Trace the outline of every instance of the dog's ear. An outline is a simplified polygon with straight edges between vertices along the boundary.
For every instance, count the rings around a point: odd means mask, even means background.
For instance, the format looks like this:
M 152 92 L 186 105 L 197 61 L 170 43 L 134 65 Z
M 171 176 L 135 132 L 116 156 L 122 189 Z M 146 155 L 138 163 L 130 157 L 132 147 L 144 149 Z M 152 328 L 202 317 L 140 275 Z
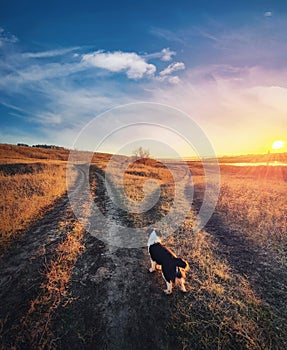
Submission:
M 158 237 L 162 237 L 162 233 L 158 230 L 154 228 L 149 229 L 147 230 L 147 234 L 150 235 L 154 230 L 155 232 Z
M 147 234 L 150 235 L 153 231 L 155 229 L 150 228 L 152 229 L 149 229 L 147 230 Z

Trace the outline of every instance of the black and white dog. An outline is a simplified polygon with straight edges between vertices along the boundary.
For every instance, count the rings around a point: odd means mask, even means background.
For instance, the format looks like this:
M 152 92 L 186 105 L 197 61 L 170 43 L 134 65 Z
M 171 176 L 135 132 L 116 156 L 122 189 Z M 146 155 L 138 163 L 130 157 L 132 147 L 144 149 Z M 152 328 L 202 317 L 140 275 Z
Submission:
M 150 235 L 148 241 L 148 251 L 150 255 L 151 261 L 151 267 L 148 271 L 152 272 L 156 270 L 156 265 L 161 265 L 162 269 L 162 274 L 166 283 L 167 289 L 163 291 L 167 294 L 171 294 L 172 290 L 173 284 L 179 283 L 182 292 L 186 292 L 185 284 L 185 272 L 188 268 L 188 263 L 181 258 L 177 258 L 175 254 L 161 244 L 161 239 L 157 234 L 155 230 L 153 230 Z

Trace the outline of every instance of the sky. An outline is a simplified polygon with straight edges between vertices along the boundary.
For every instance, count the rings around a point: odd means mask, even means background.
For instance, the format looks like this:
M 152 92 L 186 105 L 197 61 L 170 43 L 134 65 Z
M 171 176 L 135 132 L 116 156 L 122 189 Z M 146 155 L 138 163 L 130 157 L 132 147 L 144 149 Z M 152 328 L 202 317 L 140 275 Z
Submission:
M 201 129 L 217 155 L 260 153 L 271 151 L 273 142 L 277 140 L 287 141 L 287 4 L 286 0 L 210 1 L 202 0 L 176 1 L 52 1 L 48 2 L 1 0 L 0 12 L 0 143 L 54 144 L 70 148 L 82 148 L 116 153 L 140 145 L 150 148 L 151 155 L 169 157 L 171 148 L 185 157 L 192 156 L 192 147 L 196 152 L 197 144 L 190 146 L 194 123 Z M 157 106 L 146 120 L 150 125 L 146 127 L 141 126 L 145 119 L 146 105 L 141 103 L 153 103 Z M 80 131 L 90 127 L 89 138 L 82 142 L 85 134 Z M 116 129 L 123 126 L 127 131 L 116 134 Z M 192 122 L 188 123 L 183 115 L 188 115 Z M 279 151 L 287 151 L 285 143 Z M 126 148 L 131 138 L 134 144 Z M 135 122 L 139 125 L 126 126 Z M 131 111 L 143 117 L 138 118 Z M 116 108 L 127 105 L 132 107 Z

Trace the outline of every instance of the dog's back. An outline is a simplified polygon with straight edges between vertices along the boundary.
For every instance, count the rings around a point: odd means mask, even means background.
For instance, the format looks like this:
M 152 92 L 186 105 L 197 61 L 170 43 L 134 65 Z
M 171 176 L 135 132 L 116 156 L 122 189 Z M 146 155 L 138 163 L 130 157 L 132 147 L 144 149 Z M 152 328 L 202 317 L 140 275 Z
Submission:
M 149 246 L 149 252 L 152 260 L 156 262 L 157 264 L 162 266 L 162 272 L 167 282 L 171 282 L 169 281 L 175 282 L 176 274 L 176 267 L 186 268 L 187 264 L 184 260 L 180 259 L 182 258 L 177 258 L 175 254 L 167 248 L 160 243 L 155 243 Z

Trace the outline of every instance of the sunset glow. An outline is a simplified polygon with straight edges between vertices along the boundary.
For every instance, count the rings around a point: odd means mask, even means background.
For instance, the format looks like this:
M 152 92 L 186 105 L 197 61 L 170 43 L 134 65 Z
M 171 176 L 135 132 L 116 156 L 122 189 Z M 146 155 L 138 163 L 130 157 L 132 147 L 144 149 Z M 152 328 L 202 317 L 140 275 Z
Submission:
M 287 151 L 285 139 L 283 131 L 287 129 L 287 68 L 286 64 L 287 41 L 283 33 L 287 33 L 287 2 L 282 0 L 274 1 L 271 8 L 263 1 L 220 1 L 218 6 L 212 1 L 158 2 L 154 3 L 142 2 L 140 7 L 128 0 L 123 11 L 119 14 L 119 2 L 88 1 L 86 5 L 70 5 L 69 1 L 63 0 L 59 9 L 57 4 L 54 11 L 52 4 L 39 5 L 34 1 L 23 4 L 15 11 L 14 1 L 6 1 L 0 27 L 0 133 L 1 143 L 49 144 L 72 148 L 80 133 L 91 121 L 110 109 L 132 103 L 142 102 L 155 103 L 181 111 L 200 127 L 212 145 L 217 156 L 232 155 L 264 154 L 277 149 L 279 154 Z M 101 143 L 101 152 L 116 153 L 132 138 L 137 138 L 139 144 L 149 149 L 154 158 L 172 158 L 170 147 L 176 147 L 184 158 L 194 157 L 194 150 L 190 148 L 180 130 L 190 135 L 188 123 L 179 120 L 173 125 L 174 118 L 167 118 L 163 112 L 153 116 L 153 123 L 163 125 L 172 132 L 166 139 L 165 146 L 155 148 L 150 139 L 162 140 L 166 133 L 154 128 L 138 128 L 136 133 L 127 130 L 118 133 L 113 142 L 99 131 L 100 127 L 107 130 L 107 135 L 112 135 L 124 118 L 128 118 L 127 125 L 133 125 L 137 113 L 123 116 L 112 114 L 113 118 L 103 118 L 98 129 L 98 137 L 92 134 L 82 147 L 92 151 Z M 54 15 L 63 8 L 63 16 Z
M 276 142 L 275 140 L 272 146 L 272 149 L 280 149 L 284 148 L 285 144 L 285 141 L 280 140 L 276 140 Z

